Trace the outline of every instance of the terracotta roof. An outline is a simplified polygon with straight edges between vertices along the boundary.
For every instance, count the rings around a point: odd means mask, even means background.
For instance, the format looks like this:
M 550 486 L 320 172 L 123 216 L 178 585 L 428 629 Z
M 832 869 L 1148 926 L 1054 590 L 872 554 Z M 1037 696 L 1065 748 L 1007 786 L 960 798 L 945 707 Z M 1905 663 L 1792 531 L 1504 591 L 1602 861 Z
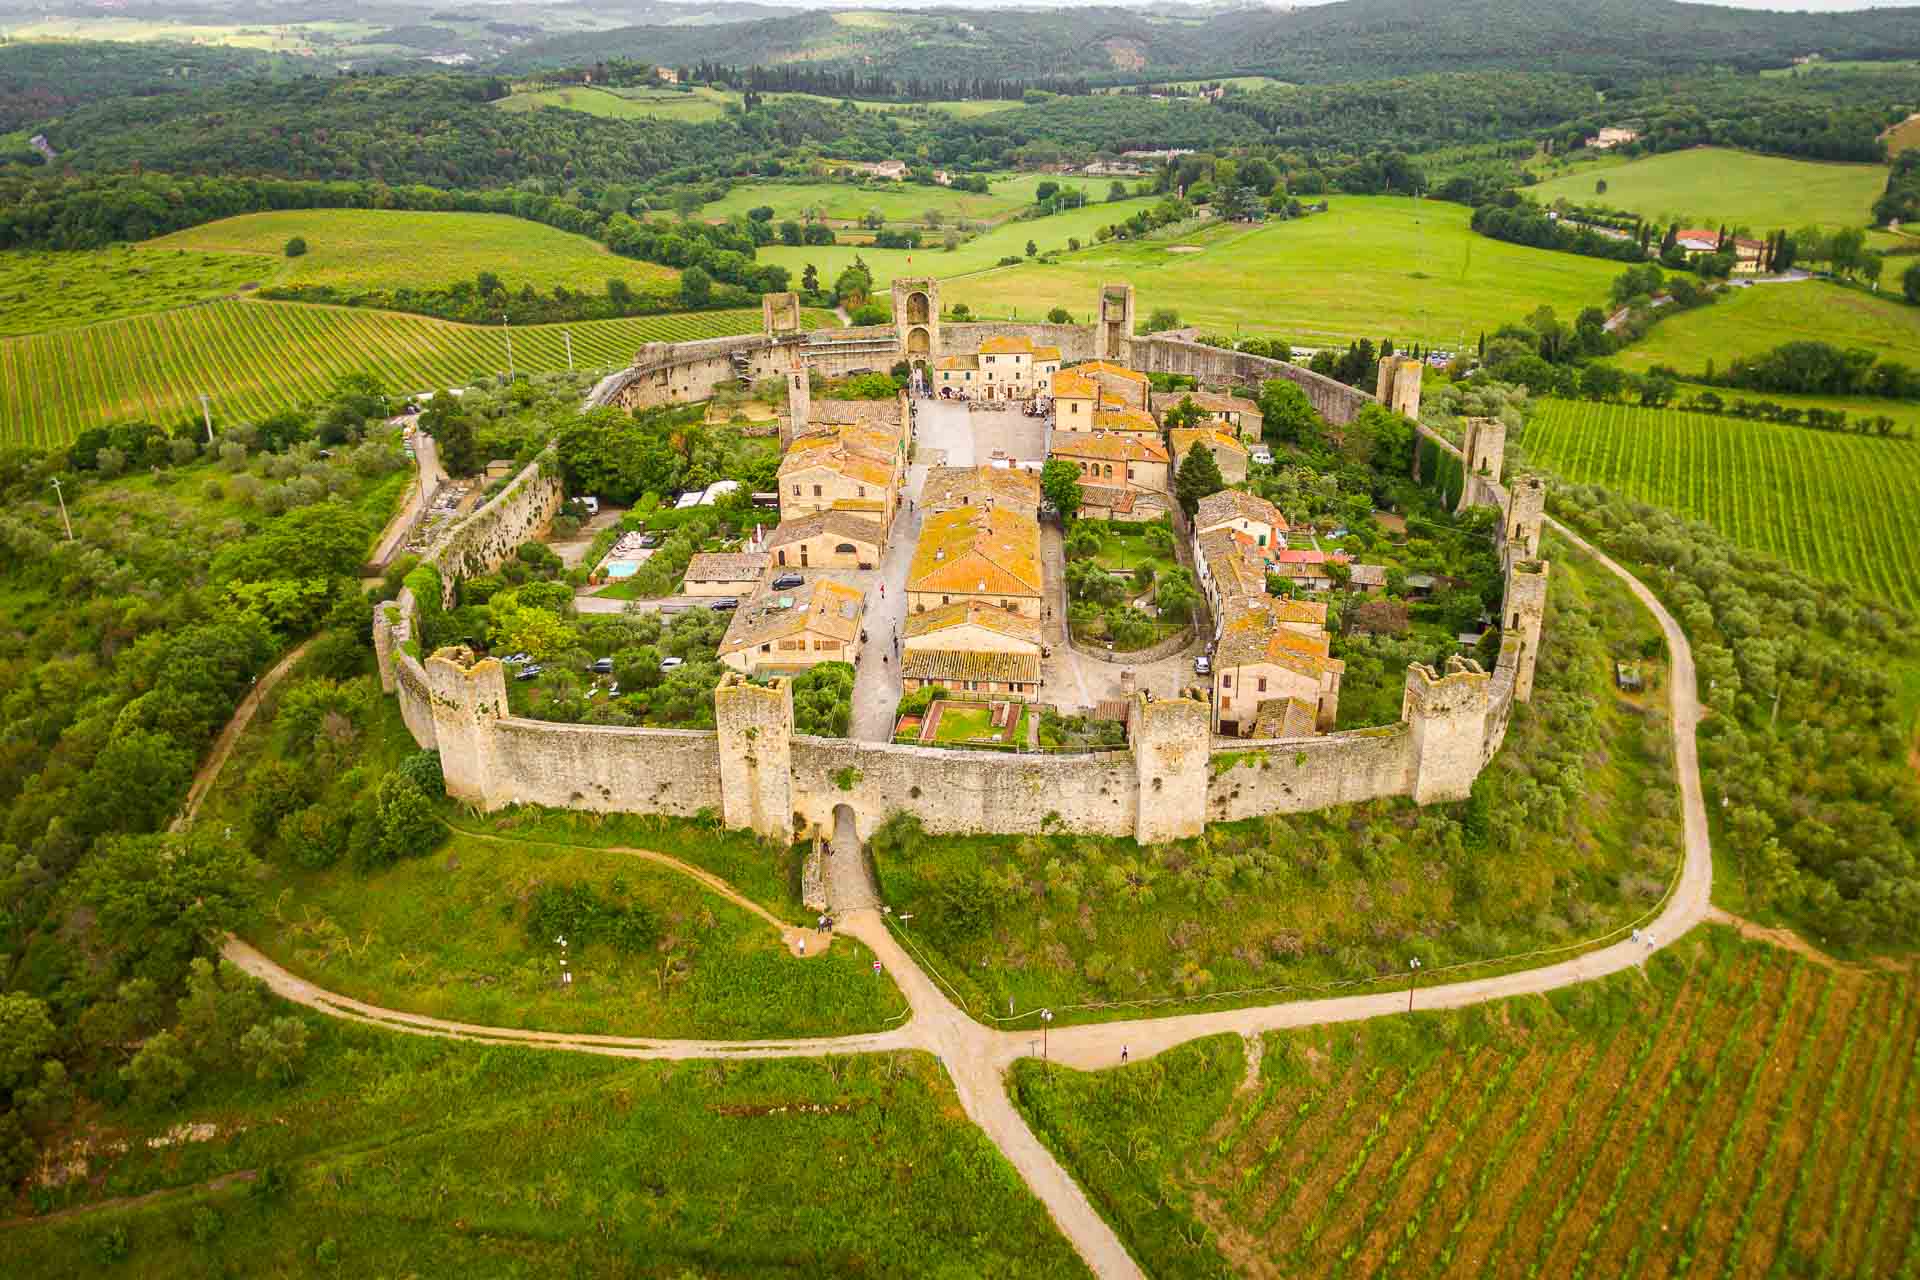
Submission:
M 982 505 L 989 499 L 1029 508 L 1037 507 L 1041 498 L 1038 476 L 1022 469 L 985 464 L 977 467 L 935 467 L 928 470 L 922 489 L 921 505 L 928 511 L 937 512 L 959 506 Z
M 1183 391 L 1153 392 L 1150 398 L 1152 408 L 1157 414 L 1178 407 L 1185 399 L 1191 399 L 1196 406 L 1215 414 L 1233 412 L 1260 416 L 1259 405 L 1254 401 L 1235 396 L 1198 390 Z
M 1066 432 L 1053 434 L 1051 457 L 1085 457 L 1111 461 L 1168 462 L 1168 455 L 1157 439 L 1134 432 Z
M 1317 722 L 1317 708 L 1311 703 L 1296 697 L 1265 699 L 1259 702 L 1253 736 L 1257 738 L 1287 738 L 1311 736 L 1315 734 Z
M 912 649 L 903 654 L 901 668 L 902 677 L 943 682 L 976 681 L 984 680 L 1038 685 L 1041 677 L 1041 660 L 1037 654 L 929 649 Z
M 1092 508 L 1104 509 L 1117 513 L 1129 513 L 1133 510 L 1136 497 L 1147 497 L 1135 490 L 1082 484 L 1080 488 L 1082 511 Z
M 1267 552 L 1267 559 L 1279 564 L 1304 564 L 1347 563 L 1352 558 L 1345 552 L 1330 552 L 1314 549 L 1275 549 Z
M 1344 663 L 1330 657 L 1330 639 L 1324 631 L 1306 634 L 1281 625 L 1269 610 L 1255 603 L 1230 606 L 1223 624 L 1215 661 L 1216 668 L 1262 665 L 1273 665 L 1311 676 L 1344 671 Z
M 1195 443 L 1204 442 L 1213 453 L 1228 451 L 1240 455 L 1243 459 L 1247 454 L 1247 449 L 1238 440 L 1215 429 L 1209 428 L 1177 428 L 1170 431 L 1169 436 L 1174 454 L 1181 457 L 1189 451 Z
M 893 469 L 889 463 L 875 458 L 870 452 L 836 443 L 827 447 L 810 447 L 791 450 L 782 460 L 777 474 L 783 479 L 818 468 L 831 471 L 856 481 L 884 488 L 890 486 L 894 478 Z
M 1053 346 L 1034 346 L 1032 353 L 1036 362 L 1058 362 L 1062 357 L 1060 348 Z
M 1031 340 L 1022 336 L 993 336 L 980 343 L 978 350 L 980 354 L 1032 354 L 1034 350 Z
M 828 579 L 816 579 L 790 591 L 762 592 L 735 610 L 719 652 L 737 652 L 806 632 L 850 643 L 858 634 L 864 599 L 859 591 Z
M 924 523 L 908 574 L 908 588 L 913 591 L 997 595 L 1038 595 L 1042 587 L 1037 523 L 1032 517 L 997 506 L 990 511 L 972 506 L 929 515 Z
M 1350 581 L 1354 586 L 1385 586 L 1387 572 L 1386 565 L 1357 564 L 1352 566 Z
M 843 510 L 834 509 L 782 521 L 768 537 L 766 545 L 769 550 L 824 533 L 850 541 L 863 542 L 876 547 L 881 545 L 884 536 L 880 523 Z
M 1098 408 L 1094 415 L 1094 425 L 1098 430 L 1157 432 L 1160 428 L 1151 416 L 1138 410 L 1127 408 Z
M 1119 365 L 1105 361 L 1090 361 L 1075 366 L 1075 372 L 1090 376 L 1097 373 L 1121 377 L 1145 385 L 1150 380 L 1145 375 Z
M 1215 529 L 1202 534 L 1198 540 L 1199 551 L 1218 593 L 1227 596 L 1264 596 L 1266 591 L 1265 567 L 1225 529 Z
M 684 581 L 707 582 L 749 582 L 759 579 L 771 557 L 765 552 L 749 553 L 700 553 L 691 557 L 684 575 Z
M 829 509 L 846 514 L 874 513 L 883 515 L 886 505 L 882 499 L 843 498 L 834 500 Z
M 1280 532 L 1288 531 L 1289 526 L 1277 507 L 1267 500 L 1244 490 L 1224 489 L 1201 499 L 1197 505 L 1194 527 L 1202 530 L 1240 518 L 1244 518 L 1268 524 Z
M 977 356 L 969 355 L 951 355 L 938 358 L 935 362 L 934 367 L 936 371 L 945 370 L 974 370 L 979 368 L 979 362 Z
M 1037 651 L 1042 639 L 1040 621 L 979 601 L 965 601 L 907 615 L 902 632 L 910 651 L 914 640 L 969 625 L 978 626 L 1013 639 L 1032 644 Z
M 1094 399 L 1097 395 L 1097 384 L 1090 378 L 1075 370 L 1060 370 L 1054 374 L 1052 382 L 1054 398 L 1077 398 Z

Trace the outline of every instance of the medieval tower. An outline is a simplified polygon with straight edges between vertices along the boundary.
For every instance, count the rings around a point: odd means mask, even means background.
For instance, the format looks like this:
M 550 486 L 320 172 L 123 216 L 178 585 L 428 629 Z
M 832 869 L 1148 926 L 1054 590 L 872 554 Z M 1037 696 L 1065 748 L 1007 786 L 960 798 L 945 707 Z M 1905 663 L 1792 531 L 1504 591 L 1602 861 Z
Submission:
M 1099 360 L 1126 363 L 1129 356 L 1129 347 L 1134 331 L 1136 314 L 1134 289 L 1130 283 L 1104 284 L 1100 293 L 1099 308 L 1094 336 L 1094 357 Z
M 941 354 L 939 282 L 931 277 L 893 279 L 891 287 L 894 322 L 899 349 L 908 361 L 929 360 Z

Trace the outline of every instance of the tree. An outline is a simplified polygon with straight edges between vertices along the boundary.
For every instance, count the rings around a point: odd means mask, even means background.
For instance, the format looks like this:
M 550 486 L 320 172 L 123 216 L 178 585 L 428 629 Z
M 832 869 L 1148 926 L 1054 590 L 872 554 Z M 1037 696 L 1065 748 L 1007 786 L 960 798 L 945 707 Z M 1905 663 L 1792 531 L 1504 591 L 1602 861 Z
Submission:
M 1902 285 L 1904 296 L 1909 303 L 1920 304 L 1920 263 L 1915 263 L 1907 268 L 1902 276 Z
M 1263 419 L 1262 430 L 1264 440 L 1312 445 L 1319 440 L 1323 427 L 1322 422 L 1303 389 L 1290 379 L 1280 378 L 1264 382 L 1258 400 Z
M 1030 258 L 1035 256 L 1037 252 L 1037 245 L 1031 238 L 1026 242 L 1025 249 L 1025 256 Z
M 181 834 L 123 836 L 107 840 L 82 869 L 77 882 L 81 898 L 95 910 L 98 934 L 109 944 L 125 952 L 137 968 L 157 978 L 170 980 L 201 948 L 210 948 L 249 919 L 259 898 L 254 864 L 241 845 L 212 833 L 192 832 Z
M 1053 198 L 1060 190 L 1059 184 L 1051 180 L 1044 180 L 1037 185 L 1035 193 L 1037 203 L 1043 203 Z
M 1116 202 L 1126 200 L 1128 193 L 1125 184 L 1115 179 L 1110 185 L 1107 197 L 1107 202 Z
M 1601 195 L 1607 194 L 1608 186 L 1607 182 L 1604 178 L 1596 179 L 1595 190 L 1596 194 Z
M 814 264 L 810 263 L 804 267 L 801 281 L 802 289 L 809 294 L 817 294 L 820 290 L 818 270 Z
M 383 862 L 390 863 L 403 858 L 419 856 L 429 851 L 446 834 L 429 801 L 416 785 L 399 773 L 393 771 L 382 780 L 376 796 L 377 816 L 379 825 L 378 850 Z
M 1157 308 L 1151 313 L 1145 332 L 1154 333 L 1177 329 L 1181 323 L 1178 312 L 1169 308 Z
M 1049 323 L 1058 324 L 1067 324 L 1071 322 L 1071 315 L 1065 308 L 1056 306 L 1049 311 L 1047 317 Z
M 689 307 L 703 307 L 710 301 L 712 288 L 712 277 L 700 266 L 692 266 L 683 271 L 681 279 L 681 297 L 684 304 Z
M 39 1078 L 41 1060 L 50 1053 L 55 1042 L 55 1030 L 45 1002 L 23 993 L 0 994 L 0 1095 L 11 1096 L 15 1090 L 30 1084 Z
M 1223 476 L 1210 448 L 1203 443 L 1196 443 L 1180 465 L 1176 481 L 1176 497 L 1189 518 L 1193 516 L 1201 499 L 1226 487 Z
M 292 1083 L 307 1047 L 308 1030 L 304 1022 L 295 1017 L 287 1016 L 256 1024 L 247 1031 L 239 1043 L 240 1055 L 261 1082 Z
M 194 1072 L 179 1038 L 172 1031 L 162 1031 L 147 1040 L 120 1074 L 140 1104 L 151 1107 L 161 1106 L 179 1097 L 191 1082 Z
M 1159 581 L 1155 596 L 1155 603 L 1164 619 L 1187 620 L 1200 595 L 1191 571 L 1183 567 L 1175 567 L 1167 572 Z
M 756 222 L 770 222 L 774 216 L 774 209 L 769 206 L 758 206 L 749 210 L 747 215 L 750 220 Z
M 1048 503 L 1066 520 L 1072 520 L 1077 516 L 1082 500 L 1079 471 L 1076 465 L 1063 459 L 1051 459 L 1044 464 L 1041 475 L 1041 490 Z
M 449 476 L 465 476 L 477 473 L 483 462 L 474 422 L 460 412 L 458 402 L 450 395 L 443 393 L 435 396 L 419 417 L 418 428 L 435 439 L 440 462 Z
M 286 257 L 293 258 L 305 255 L 308 251 L 307 242 L 301 236 L 294 236 L 287 241 L 284 247 L 284 253 Z

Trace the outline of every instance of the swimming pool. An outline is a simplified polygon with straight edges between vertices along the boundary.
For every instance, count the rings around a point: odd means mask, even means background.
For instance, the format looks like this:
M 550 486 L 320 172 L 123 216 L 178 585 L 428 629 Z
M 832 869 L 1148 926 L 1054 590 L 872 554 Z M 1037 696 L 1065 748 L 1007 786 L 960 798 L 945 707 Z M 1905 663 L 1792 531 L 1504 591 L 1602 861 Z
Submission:
M 606 576 L 610 578 L 624 578 L 632 576 L 637 570 L 640 562 L 628 559 L 607 560 L 603 565 Z

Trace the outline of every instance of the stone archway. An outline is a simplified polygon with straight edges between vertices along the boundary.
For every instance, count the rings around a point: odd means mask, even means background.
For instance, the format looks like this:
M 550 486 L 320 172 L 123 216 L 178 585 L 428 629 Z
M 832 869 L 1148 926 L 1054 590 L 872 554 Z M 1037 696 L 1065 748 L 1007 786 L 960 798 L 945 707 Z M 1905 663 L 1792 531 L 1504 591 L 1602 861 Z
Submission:
M 906 322 L 911 325 L 925 325 L 931 321 L 930 303 L 927 293 L 923 291 L 914 291 L 906 298 Z
M 930 337 L 928 329 L 924 327 L 914 327 L 909 330 L 907 336 L 907 353 L 910 357 L 917 356 L 924 357 L 930 353 Z

